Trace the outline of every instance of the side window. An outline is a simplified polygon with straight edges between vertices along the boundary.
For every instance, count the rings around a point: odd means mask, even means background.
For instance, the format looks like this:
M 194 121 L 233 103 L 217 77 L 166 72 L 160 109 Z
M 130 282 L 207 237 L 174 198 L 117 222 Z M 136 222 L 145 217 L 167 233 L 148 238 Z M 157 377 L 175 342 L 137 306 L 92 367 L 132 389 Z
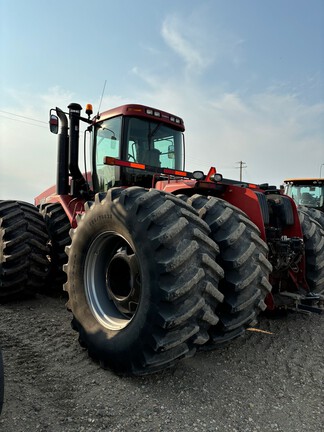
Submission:
M 175 168 L 175 152 L 174 135 L 169 135 L 171 136 L 166 136 L 155 140 L 154 143 L 154 147 L 159 150 L 160 154 L 160 158 L 161 166 L 173 169 Z
M 96 160 L 97 166 L 103 163 L 103 157 L 108 156 L 119 158 L 120 141 L 121 121 L 121 117 L 116 117 L 103 122 L 97 132 L 96 146 L 97 146 Z
M 103 163 L 104 157 L 108 156 L 116 158 L 120 158 L 120 144 L 121 122 L 121 117 L 117 117 L 104 121 L 97 130 L 96 141 L 96 169 L 100 191 L 107 191 L 109 187 L 113 187 L 116 181 L 118 181 L 119 167 L 110 166 Z
M 128 150 L 127 159 L 131 162 L 138 162 L 153 166 L 174 169 L 182 166 L 182 133 L 173 129 L 164 124 L 140 119 L 132 118 L 129 123 Z

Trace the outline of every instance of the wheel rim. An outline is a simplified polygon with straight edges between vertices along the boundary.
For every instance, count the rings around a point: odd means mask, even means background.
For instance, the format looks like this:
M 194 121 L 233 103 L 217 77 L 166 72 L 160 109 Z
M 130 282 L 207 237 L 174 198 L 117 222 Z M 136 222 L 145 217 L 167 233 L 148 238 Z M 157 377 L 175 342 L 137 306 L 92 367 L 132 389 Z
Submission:
M 97 236 L 90 245 L 85 261 L 84 278 L 86 295 L 90 309 L 95 318 L 106 328 L 112 330 L 119 330 L 125 328 L 131 321 L 135 315 L 138 307 L 141 292 L 140 271 L 135 251 L 126 239 L 120 235 L 114 232 L 105 232 Z

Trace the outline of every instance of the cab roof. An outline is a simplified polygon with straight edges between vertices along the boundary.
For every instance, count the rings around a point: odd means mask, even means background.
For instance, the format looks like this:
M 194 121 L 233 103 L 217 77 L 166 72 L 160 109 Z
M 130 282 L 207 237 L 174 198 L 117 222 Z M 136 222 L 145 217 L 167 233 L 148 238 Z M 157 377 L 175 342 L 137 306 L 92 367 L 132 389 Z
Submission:
M 153 119 L 156 121 L 162 121 L 181 131 L 185 130 L 183 119 L 178 116 L 169 113 L 152 107 L 136 104 L 127 104 L 103 112 L 96 118 L 96 122 L 108 119 L 119 115 L 139 117 L 149 119 Z
M 284 181 L 285 183 L 302 184 L 309 184 L 324 183 L 324 178 L 292 178 L 288 179 L 285 179 Z

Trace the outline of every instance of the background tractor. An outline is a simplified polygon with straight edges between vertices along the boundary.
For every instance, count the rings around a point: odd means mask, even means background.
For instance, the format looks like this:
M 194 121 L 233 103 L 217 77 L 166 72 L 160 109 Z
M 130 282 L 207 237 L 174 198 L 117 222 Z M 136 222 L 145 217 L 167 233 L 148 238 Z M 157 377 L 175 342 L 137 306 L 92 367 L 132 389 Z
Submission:
M 300 210 L 310 214 L 322 227 L 324 230 L 324 178 L 298 178 L 296 179 L 288 179 L 284 180 L 284 185 L 285 193 L 293 199 Z
M 211 349 L 243 334 L 247 327 L 256 324 L 259 313 L 267 309 L 295 307 L 312 310 L 324 288 L 324 233 L 313 219 L 304 213 L 304 222 L 300 224 L 297 208 L 293 200 L 275 190 L 225 179 L 212 167 L 206 176 L 202 171 L 185 172 L 184 125 L 182 119 L 169 113 L 142 105 L 123 105 L 91 118 L 92 106 L 86 108 L 87 118 L 81 116 L 82 106 L 72 103 L 67 114 L 57 107 L 50 114 L 50 130 L 58 134 L 58 158 L 56 187 L 50 188 L 35 198 L 35 206 L 19 201 L 0 201 L 1 235 L 0 276 L 0 297 L 6 298 L 45 287 L 64 288 L 68 295 L 67 307 L 72 313 L 72 327 L 78 332 L 80 344 L 104 367 L 109 367 L 120 373 L 146 374 L 172 366 L 179 359 L 193 355 L 197 349 Z M 81 120 L 87 124 L 85 135 L 90 134 L 91 172 L 82 173 L 79 167 L 79 129 Z

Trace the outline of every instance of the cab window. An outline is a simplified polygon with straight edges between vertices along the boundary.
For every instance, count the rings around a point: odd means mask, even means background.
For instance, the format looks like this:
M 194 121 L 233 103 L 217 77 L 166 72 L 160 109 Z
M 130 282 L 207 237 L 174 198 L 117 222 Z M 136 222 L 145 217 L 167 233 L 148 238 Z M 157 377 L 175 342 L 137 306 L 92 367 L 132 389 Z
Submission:
M 107 120 L 101 123 L 97 129 L 95 147 L 96 151 L 95 156 L 95 160 L 97 179 L 100 191 L 106 191 L 111 187 L 113 187 L 118 179 L 119 167 L 110 166 L 104 164 L 104 158 L 108 156 L 116 158 L 120 158 L 120 139 L 122 118 L 119 116 Z
M 182 151 L 182 133 L 162 123 L 134 118 L 131 118 L 129 123 L 128 138 L 128 150 L 127 159 L 132 162 L 137 162 L 156 167 L 160 167 L 172 169 L 182 169 L 182 162 L 183 158 Z

